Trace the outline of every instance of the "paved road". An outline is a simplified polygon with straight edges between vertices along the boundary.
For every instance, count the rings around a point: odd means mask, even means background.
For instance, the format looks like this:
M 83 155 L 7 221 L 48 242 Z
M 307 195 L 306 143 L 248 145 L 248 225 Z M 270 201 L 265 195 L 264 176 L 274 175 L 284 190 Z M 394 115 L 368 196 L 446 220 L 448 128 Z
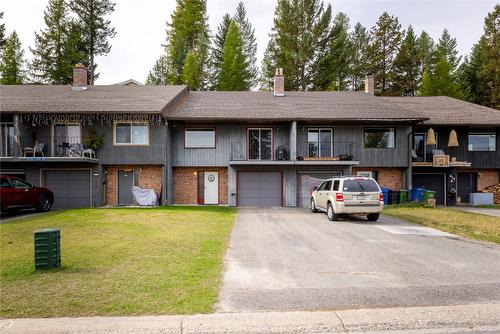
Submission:
M 500 217 L 500 209 L 477 208 L 473 207 L 449 207 L 451 208 L 462 211 L 475 213 L 493 216 L 498 217 Z
M 267 310 L 317 310 L 403 306 L 447 305 L 500 302 L 500 246 L 467 240 L 431 229 L 408 224 L 394 218 L 382 217 L 378 223 L 371 223 L 361 218 L 338 222 L 330 222 L 324 214 L 313 214 L 299 208 L 279 208 L 263 209 L 241 208 L 238 212 L 236 225 L 233 231 L 225 261 L 226 268 L 218 309 L 222 311 Z

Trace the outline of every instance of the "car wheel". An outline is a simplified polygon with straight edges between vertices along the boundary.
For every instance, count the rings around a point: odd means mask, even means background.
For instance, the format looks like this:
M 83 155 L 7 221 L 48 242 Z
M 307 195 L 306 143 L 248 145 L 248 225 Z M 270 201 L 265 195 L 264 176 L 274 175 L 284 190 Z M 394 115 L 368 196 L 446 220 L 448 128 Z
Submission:
M 338 221 L 339 217 L 338 214 L 335 213 L 333 207 L 331 203 L 328 203 L 327 210 L 327 215 L 329 220 L 332 221 Z
M 312 197 L 310 205 L 311 211 L 311 212 L 315 213 L 319 212 L 318 211 L 316 207 L 314 199 Z
M 46 212 L 50 210 L 52 204 L 51 203 L 49 197 L 45 196 L 41 196 L 39 200 L 39 203 L 37 209 L 42 212 Z
M 370 221 L 377 221 L 379 218 L 379 214 L 377 213 L 375 214 L 369 214 L 367 215 L 367 219 Z

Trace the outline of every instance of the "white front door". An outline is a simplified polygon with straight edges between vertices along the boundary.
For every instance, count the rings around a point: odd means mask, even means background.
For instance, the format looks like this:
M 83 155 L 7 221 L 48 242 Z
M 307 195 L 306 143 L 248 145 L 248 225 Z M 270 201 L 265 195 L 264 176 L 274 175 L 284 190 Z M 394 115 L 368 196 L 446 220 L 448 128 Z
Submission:
M 218 204 L 218 172 L 204 172 L 204 204 Z

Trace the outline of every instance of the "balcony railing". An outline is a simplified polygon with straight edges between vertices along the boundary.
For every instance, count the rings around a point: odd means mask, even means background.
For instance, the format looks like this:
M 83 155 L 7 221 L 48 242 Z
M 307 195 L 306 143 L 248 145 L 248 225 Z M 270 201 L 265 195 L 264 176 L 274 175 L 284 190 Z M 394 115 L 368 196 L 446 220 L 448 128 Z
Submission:
M 42 137 L 38 136 L 34 138 L 30 136 L 20 136 L 18 145 L 16 138 L 12 136 L 4 138 L 1 144 L 0 156 L 3 157 L 36 158 L 45 158 L 49 157 L 60 158 L 87 158 L 96 159 L 95 151 L 83 144 L 80 136 L 68 136 Z

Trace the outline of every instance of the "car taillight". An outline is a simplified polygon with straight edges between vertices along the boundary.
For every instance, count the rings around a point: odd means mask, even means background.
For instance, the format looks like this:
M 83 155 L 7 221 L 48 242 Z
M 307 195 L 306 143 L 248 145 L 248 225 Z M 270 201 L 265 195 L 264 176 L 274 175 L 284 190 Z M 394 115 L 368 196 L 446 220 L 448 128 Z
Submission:
M 343 194 L 341 193 L 336 193 L 336 201 L 339 202 L 343 202 L 344 200 Z
M 379 201 L 382 202 L 384 201 L 384 194 L 381 192 L 380 191 Z

